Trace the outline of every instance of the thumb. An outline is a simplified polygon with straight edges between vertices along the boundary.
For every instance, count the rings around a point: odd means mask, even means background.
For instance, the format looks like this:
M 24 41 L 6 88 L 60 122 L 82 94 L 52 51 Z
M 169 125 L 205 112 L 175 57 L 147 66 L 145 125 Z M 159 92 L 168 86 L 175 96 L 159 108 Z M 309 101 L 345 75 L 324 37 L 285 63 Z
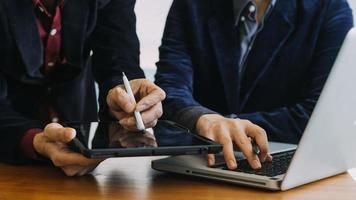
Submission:
M 76 132 L 75 129 L 71 128 L 65 128 L 61 125 L 57 123 L 52 123 L 47 125 L 44 131 L 44 135 L 50 139 L 51 141 L 56 142 L 68 143 L 69 142 L 76 136 Z

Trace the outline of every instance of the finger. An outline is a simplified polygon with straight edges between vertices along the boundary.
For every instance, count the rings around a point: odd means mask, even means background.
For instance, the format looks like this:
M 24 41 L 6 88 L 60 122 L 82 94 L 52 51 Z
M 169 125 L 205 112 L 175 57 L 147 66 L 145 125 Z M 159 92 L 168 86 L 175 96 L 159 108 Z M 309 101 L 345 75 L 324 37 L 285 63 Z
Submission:
M 225 138 L 221 140 L 221 144 L 223 145 L 223 152 L 224 158 L 228 168 L 231 170 L 233 170 L 237 168 L 237 165 L 236 160 L 234 154 L 233 146 L 232 141 L 230 138 Z
M 55 123 L 51 123 L 46 126 L 44 132 L 44 136 L 46 136 L 50 140 L 56 142 L 60 142 L 67 143 L 69 142 L 75 137 L 76 133 L 75 129 L 71 128 L 64 128 L 59 124 Z
M 133 98 L 122 88 L 118 86 L 111 90 L 110 89 L 107 99 L 107 103 L 110 109 L 112 109 L 115 111 L 123 111 L 127 113 L 133 113 L 135 109 L 135 105 L 136 106 Z
M 73 165 L 74 166 L 67 166 L 61 167 L 61 168 L 67 176 L 71 176 L 69 177 L 76 176 L 82 176 L 87 174 L 92 171 L 97 167 L 95 166 L 91 166 L 85 167 Z
M 125 130 L 132 132 L 137 132 L 138 130 L 137 126 L 136 125 L 136 119 L 132 116 L 128 117 L 127 117 L 120 120 L 119 123 Z
M 84 169 L 82 166 L 64 166 L 59 168 L 63 169 L 62 170 L 66 175 L 71 177 L 74 176 L 78 175 L 78 173 Z
M 84 168 L 76 174 L 79 176 L 82 176 L 87 174 L 93 171 L 97 166 L 97 165 L 93 166 L 92 166 Z
M 136 125 L 136 123 L 135 118 L 131 117 L 130 118 L 126 118 L 119 121 L 121 122 L 119 122 L 122 127 L 126 130 L 130 131 L 131 132 L 135 132 L 139 131 Z M 158 122 L 158 120 L 156 120 L 145 124 L 145 128 L 152 128 L 156 126 Z
M 213 166 L 215 163 L 215 155 L 213 154 L 208 154 L 207 157 L 208 162 L 208 166 Z
M 151 124 L 155 121 L 156 121 L 161 117 L 163 113 L 162 106 L 161 102 L 159 102 L 148 110 L 143 112 L 142 114 L 142 118 L 144 123 L 147 129 L 148 128 L 152 128 L 152 126 L 150 127 L 146 126 L 150 124 Z
M 235 127 L 233 130 L 232 135 L 233 140 L 241 151 L 244 154 L 250 165 L 253 169 L 257 169 L 261 168 L 261 164 L 258 157 L 253 151 L 252 145 L 248 137 L 247 137 L 245 132 L 239 127 Z
M 215 155 L 213 154 L 208 154 L 207 156 L 208 166 L 212 166 L 215 165 L 216 160 L 215 159 Z M 215 138 L 215 136 L 211 133 L 205 133 L 207 134 L 203 134 L 201 135 L 211 140 L 216 141 Z
M 128 118 L 133 116 L 132 114 L 128 114 L 124 112 L 111 110 L 111 114 L 118 120 L 120 121 L 121 120 L 125 118 Z
M 58 167 L 69 166 L 76 165 L 85 167 L 97 164 L 104 160 L 102 159 L 89 159 L 85 157 L 78 153 L 73 152 L 69 150 L 65 150 L 61 149 L 54 143 L 48 145 L 48 154 L 54 165 Z
M 269 162 L 272 162 L 273 158 L 272 155 L 268 154 L 267 153 L 267 158 L 265 159 Z
M 158 87 L 156 85 L 152 84 L 153 85 L 151 90 L 146 94 L 142 94 L 145 95 L 137 104 L 136 109 L 136 111 L 141 112 L 146 110 L 156 105 L 162 101 L 166 98 L 166 95 L 164 91 Z
M 154 120 L 156 121 L 153 121 L 149 123 L 148 123 L 144 126 L 147 128 L 152 128 L 156 126 L 158 122 L 158 120 Z
M 256 143 L 260 150 L 259 159 L 260 157 L 261 162 L 265 162 L 267 155 L 269 151 L 268 140 L 267 135 L 264 129 L 263 129 L 258 126 L 251 123 L 249 123 L 246 127 L 246 129 L 245 129 L 248 136 L 252 138 Z
M 142 119 L 146 128 L 151 128 L 155 126 L 157 122 L 157 120 L 163 115 L 162 106 L 160 102 L 159 103 L 155 105 L 148 110 L 142 113 L 141 112 Z M 120 124 L 127 127 L 131 127 L 136 126 L 136 119 L 132 116 L 128 117 L 130 118 L 125 118 L 121 120 L 120 119 Z

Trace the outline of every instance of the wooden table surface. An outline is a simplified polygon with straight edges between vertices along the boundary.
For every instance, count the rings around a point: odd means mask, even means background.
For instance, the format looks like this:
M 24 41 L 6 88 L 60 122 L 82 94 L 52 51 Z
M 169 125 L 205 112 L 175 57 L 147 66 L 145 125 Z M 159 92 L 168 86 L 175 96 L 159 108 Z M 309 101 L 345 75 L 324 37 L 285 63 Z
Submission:
M 271 199 L 291 200 L 298 199 L 303 200 L 316 199 L 320 199 L 324 200 L 328 199 L 337 200 L 349 199 L 356 200 L 356 184 L 348 173 L 347 173 L 324 180 L 284 192 L 273 192 L 230 184 L 179 175 L 176 175 L 154 171 L 150 167 L 151 157 L 145 157 L 143 158 L 128 158 L 110 159 L 103 162 L 92 174 L 81 177 L 66 177 L 60 170 L 46 166 L 41 165 L 31 166 L 13 166 L 4 164 L 0 164 L 0 200 L 23 200 L 39 199 L 48 200 L 63 199 L 67 200 L 84 199 L 88 200 L 93 199 L 97 200 L 101 199 L 140 200 L 152 199 L 165 200 L 187 199 L 191 200 L 200 199 L 229 199 L 233 200 L 240 199 L 253 199 L 260 200 Z

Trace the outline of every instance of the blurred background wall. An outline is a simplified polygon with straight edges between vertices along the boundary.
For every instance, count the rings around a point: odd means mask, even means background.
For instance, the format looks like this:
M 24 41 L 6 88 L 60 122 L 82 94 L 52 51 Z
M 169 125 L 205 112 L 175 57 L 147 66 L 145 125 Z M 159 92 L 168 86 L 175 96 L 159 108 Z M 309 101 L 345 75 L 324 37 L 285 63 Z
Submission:
M 146 74 L 149 79 L 153 80 L 153 76 L 155 72 L 155 64 L 158 60 L 158 47 L 160 46 L 161 40 L 166 18 L 167 15 L 172 2 L 172 0 L 137 0 L 135 9 L 137 17 L 137 30 L 141 45 L 141 65 L 145 70 Z M 356 14 L 356 0 L 349 0 L 350 4 L 355 9 L 354 13 Z M 355 19 L 356 22 L 356 15 Z

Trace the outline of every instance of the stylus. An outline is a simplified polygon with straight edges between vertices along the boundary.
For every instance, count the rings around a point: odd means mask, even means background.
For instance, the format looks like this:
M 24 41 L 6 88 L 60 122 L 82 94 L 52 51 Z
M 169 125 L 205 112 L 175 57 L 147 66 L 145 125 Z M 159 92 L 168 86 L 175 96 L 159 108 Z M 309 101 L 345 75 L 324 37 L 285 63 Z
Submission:
M 126 76 L 124 72 L 121 74 L 123 75 L 122 79 L 123 79 L 125 89 L 129 96 L 133 99 L 134 103 L 136 103 L 136 101 L 130 85 L 129 81 Z M 140 131 L 145 131 L 145 127 L 140 112 L 136 111 L 135 110 L 134 115 L 136 122 L 137 129 Z

